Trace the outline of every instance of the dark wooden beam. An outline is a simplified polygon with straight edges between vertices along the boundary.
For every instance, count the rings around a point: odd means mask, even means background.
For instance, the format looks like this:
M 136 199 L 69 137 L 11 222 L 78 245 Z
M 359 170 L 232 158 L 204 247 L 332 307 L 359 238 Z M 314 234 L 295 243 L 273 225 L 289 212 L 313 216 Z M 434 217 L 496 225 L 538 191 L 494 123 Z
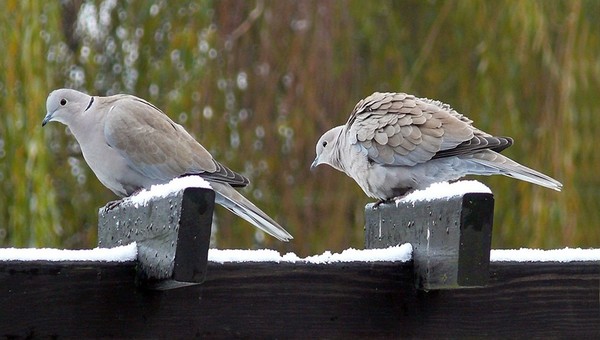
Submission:
M 500 337 L 594 338 L 600 336 L 600 309 L 599 298 L 600 264 L 591 262 L 553 263 L 491 263 L 488 287 L 457 290 L 420 291 L 414 287 L 413 262 L 345 263 L 328 264 L 286 263 L 209 263 L 206 281 L 201 285 L 162 291 L 143 289 L 134 285 L 136 263 L 100 263 L 0 262 L 0 337 L 47 337 L 188 338 L 196 336 L 223 338 L 237 337 L 254 338 L 331 338 L 352 337 L 387 338 L 410 337 L 427 338 Z

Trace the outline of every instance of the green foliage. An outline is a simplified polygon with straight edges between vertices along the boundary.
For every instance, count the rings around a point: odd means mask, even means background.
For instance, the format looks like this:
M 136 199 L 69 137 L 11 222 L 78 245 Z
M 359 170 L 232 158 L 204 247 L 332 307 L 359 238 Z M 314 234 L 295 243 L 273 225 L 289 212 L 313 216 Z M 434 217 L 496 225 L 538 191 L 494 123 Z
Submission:
M 363 206 L 369 201 L 351 179 L 330 168 L 321 167 L 313 174 L 309 170 L 318 136 L 332 126 L 343 124 L 357 101 L 375 91 L 400 91 L 442 100 L 473 119 L 477 126 L 491 133 L 515 137 L 516 144 L 505 152 L 514 159 L 563 181 L 564 191 L 559 193 L 506 178 L 477 178 L 492 187 L 496 197 L 494 247 L 536 247 L 597 246 L 600 242 L 598 191 L 600 182 L 596 173 L 600 160 L 595 148 L 600 119 L 595 113 L 600 89 L 600 24 L 594 14 L 600 12 L 600 3 L 593 1 L 327 1 L 199 1 L 153 1 L 49 2 L 8 0 L 0 22 L 0 40 L 5 51 L 0 57 L 0 110 L 0 245 L 87 247 L 95 245 L 96 209 L 115 197 L 97 181 L 81 157 L 76 143 L 58 123 L 41 128 L 47 94 L 56 87 L 71 87 L 100 95 L 128 92 L 150 100 L 193 133 L 220 161 L 250 177 L 252 184 L 242 192 L 282 224 L 296 237 L 289 245 L 269 238 L 262 239 L 242 220 L 220 208 L 217 213 L 219 247 L 272 247 L 304 254 L 362 246 Z
M 43 15 L 44 5 L 40 2 L 7 1 L 1 15 L 0 34 L 0 43 L 4 48 L 0 58 L 2 69 L 0 76 L 0 106 L 2 114 L 0 120 L 0 176 L 1 180 L 0 207 L 0 244 L 12 244 L 26 246 L 42 244 L 54 246 L 60 245 L 60 239 L 64 232 L 57 203 L 56 191 L 52 185 L 52 156 L 46 145 L 39 120 L 39 113 L 44 111 L 44 105 L 48 87 L 52 86 L 50 72 L 46 67 L 45 55 L 48 43 L 47 29 L 56 23 Z

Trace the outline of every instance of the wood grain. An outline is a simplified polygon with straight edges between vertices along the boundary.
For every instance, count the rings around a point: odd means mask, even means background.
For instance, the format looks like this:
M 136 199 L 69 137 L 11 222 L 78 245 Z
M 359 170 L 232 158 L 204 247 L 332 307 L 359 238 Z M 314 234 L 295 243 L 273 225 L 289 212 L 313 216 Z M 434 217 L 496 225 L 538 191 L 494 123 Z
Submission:
M 458 337 L 551 337 L 587 338 L 600 336 L 600 307 L 599 300 L 600 264 L 591 262 L 565 263 L 491 263 L 489 287 L 480 288 L 424 292 L 415 290 L 412 263 L 365 263 L 315 264 L 269 263 L 221 264 L 209 263 L 206 280 L 203 284 L 165 291 L 147 290 L 135 286 L 135 263 L 94 263 L 0 262 L 0 337 L 138 337 L 187 338 L 197 336 L 220 338 L 240 337 L 261 338 L 328 338 L 357 337 L 380 338 L 415 337 L 423 338 Z

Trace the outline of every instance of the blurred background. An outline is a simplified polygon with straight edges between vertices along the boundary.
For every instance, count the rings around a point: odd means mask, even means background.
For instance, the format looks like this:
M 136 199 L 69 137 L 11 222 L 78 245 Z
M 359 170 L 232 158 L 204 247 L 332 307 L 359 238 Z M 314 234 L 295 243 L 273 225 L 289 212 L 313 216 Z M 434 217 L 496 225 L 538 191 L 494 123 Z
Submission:
M 253 227 L 222 208 L 216 210 L 217 233 L 216 245 L 221 248 L 272 248 L 304 255 L 363 246 L 364 205 L 371 201 L 350 178 L 324 165 L 312 174 L 308 169 L 315 155 L 315 142 L 325 130 L 344 123 L 357 101 L 375 91 L 405 92 L 444 101 L 474 120 L 476 126 L 493 134 L 511 136 L 517 141 L 505 154 L 564 183 L 561 193 L 504 177 L 476 178 L 489 186 L 496 196 L 493 247 L 600 247 L 600 154 L 597 150 L 600 125 L 600 2 L 596 1 L 225 1 L 66 1 L 4 0 L 0 23 L 0 230 L 0 247 L 93 248 L 96 244 L 97 210 L 116 196 L 100 184 L 82 158 L 78 145 L 62 124 L 54 123 L 41 128 L 47 94 L 55 88 L 69 87 L 99 96 L 126 92 L 147 99 L 185 127 L 221 162 L 251 178 L 252 184 L 241 192 L 289 230 L 296 237 L 288 245 L 256 232 Z

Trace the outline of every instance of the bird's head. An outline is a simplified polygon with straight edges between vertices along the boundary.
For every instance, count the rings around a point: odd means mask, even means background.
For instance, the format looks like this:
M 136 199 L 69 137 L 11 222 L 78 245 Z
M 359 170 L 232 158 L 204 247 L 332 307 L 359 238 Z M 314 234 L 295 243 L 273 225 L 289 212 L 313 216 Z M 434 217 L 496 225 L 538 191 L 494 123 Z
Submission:
M 93 101 L 93 97 L 78 91 L 70 89 L 59 89 L 50 93 L 46 102 L 47 113 L 42 122 L 42 126 L 44 126 L 51 121 L 57 121 L 69 126 L 71 122 L 75 119 L 89 107 Z
M 329 130 L 321 136 L 316 145 L 316 157 L 311 166 L 311 170 L 314 170 L 318 165 L 323 164 L 327 164 L 339 170 L 340 170 L 339 160 L 337 156 L 338 152 L 336 151 L 339 138 L 343 128 L 343 126 L 339 126 Z

